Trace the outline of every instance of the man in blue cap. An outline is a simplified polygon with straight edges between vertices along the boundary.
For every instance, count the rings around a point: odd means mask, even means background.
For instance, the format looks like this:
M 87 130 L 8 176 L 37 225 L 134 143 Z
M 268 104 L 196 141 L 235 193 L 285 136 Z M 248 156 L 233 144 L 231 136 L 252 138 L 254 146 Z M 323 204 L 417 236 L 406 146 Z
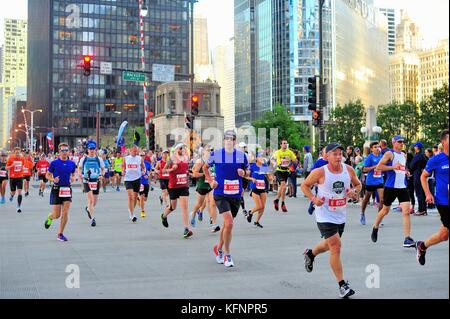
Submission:
M 410 164 L 410 172 L 413 177 L 414 187 L 418 202 L 419 209 L 415 215 L 427 215 L 427 207 L 425 197 L 425 193 L 423 189 L 421 184 L 420 177 L 427 164 L 428 159 L 422 151 L 423 149 L 423 145 L 421 142 L 417 142 L 413 145 L 415 153 L 414 157 Z

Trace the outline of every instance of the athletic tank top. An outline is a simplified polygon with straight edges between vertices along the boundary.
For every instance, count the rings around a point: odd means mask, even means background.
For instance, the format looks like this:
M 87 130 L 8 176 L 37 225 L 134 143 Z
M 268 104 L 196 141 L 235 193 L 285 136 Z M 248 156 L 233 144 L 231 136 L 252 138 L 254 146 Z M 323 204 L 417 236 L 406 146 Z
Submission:
M 211 189 L 211 188 L 210 184 L 205 181 L 205 176 L 202 176 L 197 179 L 197 188 L 199 189 L 206 190 Z M 204 162 L 202 160 L 202 167 L 200 168 L 199 173 L 203 173 L 203 166 Z
M 350 177 L 346 165 L 342 164 L 342 172 L 338 174 L 332 173 L 328 170 L 328 165 L 324 166 L 325 178 L 324 183 L 318 185 L 318 190 L 317 197 L 324 199 L 324 204 L 320 207 L 316 207 L 315 214 L 317 222 L 322 223 L 342 224 L 346 222 L 346 209 L 347 199 L 346 194 L 350 187 Z
M 159 179 L 163 179 L 165 180 L 169 179 L 169 173 L 163 173 L 163 170 L 166 165 L 166 162 L 164 160 L 160 160 L 159 175 Z
M 392 161 L 387 162 L 386 166 L 394 166 L 398 163 L 402 164 L 400 170 L 391 170 L 387 171 L 387 177 L 385 187 L 391 188 L 402 189 L 406 188 L 407 183 L 406 182 L 406 157 L 402 152 L 398 153 L 393 150 L 391 150 L 393 157 Z
M 169 173 L 169 189 L 178 188 L 184 188 L 189 187 L 188 184 L 188 162 L 181 162 L 177 163 L 177 169 Z
M 130 156 L 125 157 L 126 171 L 124 179 L 124 181 L 133 181 L 137 180 L 141 178 L 142 174 L 141 164 L 142 160 L 141 156 L 134 156 L 128 155 Z
M 123 157 L 119 157 L 121 158 L 115 158 L 114 161 L 114 168 L 113 168 L 115 172 L 122 172 L 122 169 Z

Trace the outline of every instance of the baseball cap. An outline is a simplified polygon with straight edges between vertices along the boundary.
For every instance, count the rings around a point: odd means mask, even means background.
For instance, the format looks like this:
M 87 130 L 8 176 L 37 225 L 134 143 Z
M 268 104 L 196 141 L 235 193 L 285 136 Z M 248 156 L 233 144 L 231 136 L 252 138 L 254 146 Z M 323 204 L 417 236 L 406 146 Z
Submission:
M 175 149 L 177 149 L 181 147 L 185 147 L 187 146 L 183 143 L 178 143 L 175 147 Z
M 239 145 L 240 149 L 241 148 L 247 147 L 246 143 L 244 142 L 240 142 Z
M 333 142 L 327 145 L 325 150 L 326 152 L 327 153 L 335 150 L 338 149 L 344 150 L 344 149 L 339 143 Z
M 404 141 L 404 139 L 401 135 L 397 135 L 392 138 L 392 142 Z
M 417 142 L 414 144 L 413 143 L 413 147 L 417 147 L 421 149 L 423 148 L 423 144 L 419 141 Z
M 166 149 L 161 152 L 163 153 L 169 153 L 171 152 L 167 149 Z
M 233 137 L 235 140 L 237 135 L 233 130 L 227 130 L 226 132 L 225 130 L 224 137 L 224 138 L 229 137 Z
M 310 146 L 309 145 L 305 145 L 304 148 L 306 151 L 310 151 Z
M 91 141 L 87 143 L 87 148 L 90 149 L 94 148 L 95 150 L 96 146 L 97 146 L 95 141 Z

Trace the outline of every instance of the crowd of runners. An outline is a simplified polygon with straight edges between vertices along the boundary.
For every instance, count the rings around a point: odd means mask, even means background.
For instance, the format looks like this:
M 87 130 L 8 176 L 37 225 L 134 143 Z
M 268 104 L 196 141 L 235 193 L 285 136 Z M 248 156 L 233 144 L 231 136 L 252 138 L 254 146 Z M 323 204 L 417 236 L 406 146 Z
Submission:
M 368 239 L 375 243 L 381 234 L 380 227 L 392 208 L 402 212 L 404 248 L 415 248 L 418 262 L 423 266 L 428 248 L 448 239 L 449 215 L 449 130 L 444 130 L 435 153 L 429 156 L 423 153 L 423 143 L 414 143 L 414 155 L 405 152 L 405 139 L 399 135 L 392 137 L 391 145 L 386 141 L 373 142 L 362 154 L 358 148 L 344 147 L 337 143 L 330 143 L 319 151 L 319 159 L 314 163 L 309 145 L 303 148 L 303 162 L 298 151 L 291 150 L 286 139 L 281 140 L 280 148 L 273 152 L 260 149 L 253 154 L 248 152 L 245 143 L 237 143 L 237 135 L 232 129 L 224 133 L 223 148 L 215 149 L 205 144 L 191 160 L 186 144 L 179 143 L 170 149 L 155 152 L 143 150 L 134 145 L 124 152 L 120 149 L 109 151 L 98 149 L 96 142 L 89 140 L 82 154 L 71 150 L 68 144 L 60 143 L 56 155 L 34 154 L 16 147 L 10 154 L 2 151 L 0 166 L 0 204 L 7 204 L 6 195 L 16 207 L 16 212 L 21 214 L 24 197 L 30 196 L 30 180 L 39 180 L 38 196 L 44 197 L 48 191 L 51 211 L 44 222 L 45 229 L 49 229 L 55 220 L 60 219 L 56 240 L 68 241 L 64 234 L 73 197 L 72 184 L 79 181 L 87 201 L 84 209 L 92 227 L 97 225 L 95 209 L 101 192 L 127 192 L 128 219 L 133 223 L 146 216 L 146 204 L 151 190 L 159 191 L 158 199 L 161 205 L 161 225 L 167 229 L 176 209 L 181 211 L 184 239 L 193 236 L 196 223 L 203 220 L 204 211 L 208 212 L 211 233 L 218 233 L 217 243 L 212 249 L 217 263 L 230 267 L 234 266 L 231 250 L 233 223 L 241 207 L 246 220 L 255 227 L 261 229 L 269 192 L 274 192 L 273 209 L 283 214 L 288 212 L 287 197 L 297 198 L 297 177 L 302 176 L 301 190 L 310 202 L 307 212 L 315 217 L 322 240 L 315 247 L 304 250 L 304 264 L 307 272 L 312 272 L 315 259 L 321 253 L 330 252 L 329 261 L 339 287 L 339 297 L 346 298 L 355 293 L 343 276 L 343 270 L 340 254 L 348 204 L 355 204 L 362 198 L 360 224 L 366 225 L 365 213 L 372 200 L 378 211 Z M 411 237 L 410 215 L 425 215 L 430 207 L 437 209 L 441 217 L 442 226 L 426 240 L 416 241 Z M 193 209 L 189 211 L 188 199 L 194 180 L 196 197 Z M 244 195 L 247 190 L 254 203 L 245 203 Z M 419 207 L 415 213 L 415 196 Z M 399 206 L 391 208 L 396 200 Z M 7 183 L 11 191 L 7 195 Z

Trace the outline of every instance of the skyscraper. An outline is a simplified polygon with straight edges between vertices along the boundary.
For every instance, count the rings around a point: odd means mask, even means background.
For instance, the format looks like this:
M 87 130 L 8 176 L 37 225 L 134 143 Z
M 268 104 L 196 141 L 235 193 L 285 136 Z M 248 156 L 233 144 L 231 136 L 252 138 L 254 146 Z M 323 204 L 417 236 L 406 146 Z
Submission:
M 29 105 L 44 107 L 45 113 L 35 115 L 35 122 L 48 130 L 55 127 L 56 142 L 65 141 L 73 145 L 81 138 L 95 135 L 96 123 L 95 119 L 96 111 L 100 111 L 100 135 L 117 136 L 117 130 L 123 120 L 128 121 L 129 127 L 144 126 L 144 107 L 142 83 L 122 79 L 122 70 L 141 70 L 141 53 L 139 23 L 139 1 L 109 1 L 93 0 L 88 2 L 81 0 L 29 0 L 28 12 L 29 16 L 29 48 L 28 101 Z M 172 1 L 148 1 L 148 14 L 144 19 L 145 59 L 147 70 L 151 70 L 154 63 L 160 64 L 175 65 L 175 74 L 188 74 L 189 13 L 187 0 L 176 0 Z M 83 70 L 80 66 L 84 55 L 91 55 L 93 68 L 90 77 L 83 76 Z M 150 112 L 154 107 L 154 92 L 158 83 L 150 79 L 147 93 Z M 113 74 L 100 74 L 100 62 L 112 62 Z M 186 77 L 176 75 L 175 80 L 186 80 Z
M 379 11 L 387 17 L 388 27 L 388 49 L 389 55 L 395 54 L 396 36 L 395 13 L 395 9 L 391 8 L 379 8 Z
M 4 147 L 9 136 L 8 107 L 8 98 L 15 94 L 16 87 L 26 87 L 27 69 L 27 21 L 15 19 L 5 19 L 4 28 L 4 35 L 5 43 L 3 49 L 3 61 L 2 65 L 3 75 L 3 105 L 0 114 L 0 145 Z
M 423 37 L 419 27 L 415 22 L 411 20 L 406 10 L 400 10 L 400 22 L 397 26 L 397 30 L 396 31 L 397 35 L 396 44 L 396 53 L 405 52 L 416 52 L 421 50 L 423 46 Z

